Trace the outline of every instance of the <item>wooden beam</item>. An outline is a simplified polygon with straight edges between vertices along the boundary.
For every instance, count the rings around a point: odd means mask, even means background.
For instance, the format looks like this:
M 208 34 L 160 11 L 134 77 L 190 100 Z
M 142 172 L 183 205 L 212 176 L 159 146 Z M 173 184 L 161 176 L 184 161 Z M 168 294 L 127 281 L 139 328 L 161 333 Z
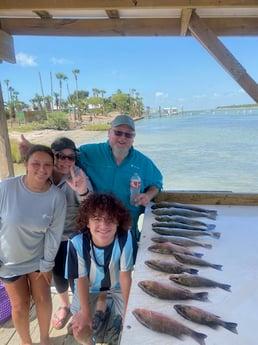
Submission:
M 191 8 L 222 8 L 233 7 L 238 8 L 257 7 L 257 0 L 207 0 L 155 0 L 157 1 L 149 0 L 86 0 L 88 1 L 82 0 L 36 0 L 1 0 L 0 5 L 0 10 L 13 9 L 15 10 L 20 9 L 49 10 L 50 9 L 86 9 L 84 8 L 93 9 L 122 9 L 136 7 L 141 9 L 146 8 L 154 9 L 157 8 L 184 8 L 182 7 Z
M 9 138 L 8 134 L 8 130 L 6 118 L 4 109 L 4 105 L 2 93 L 1 82 L 0 84 L 0 168 L 1 166 L 0 173 L 0 180 L 3 180 L 8 177 L 13 176 L 14 176 L 14 172 L 11 154 L 11 150 Z
M 195 12 L 193 12 L 189 24 L 189 29 L 191 33 L 202 45 L 222 66 L 238 83 L 257 104 L 258 102 L 258 84 L 249 76 L 244 68 L 216 36 L 212 30 L 204 23 Z
M 10 63 L 16 63 L 13 40 L 12 36 L 11 36 L 2 30 L 0 30 L 0 60 L 2 60 L 6 61 Z
M 189 23 L 191 17 L 192 11 L 192 9 L 187 8 L 183 8 L 181 12 L 181 29 L 180 34 L 181 36 L 185 36 L 187 32 Z
M 165 201 L 170 201 L 188 204 L 226 205 L 258 205 L 258 193 L 240 193 L 209 191 L 205 192 L 199 191 L 161 191 L 155 199 L 156 202 Z

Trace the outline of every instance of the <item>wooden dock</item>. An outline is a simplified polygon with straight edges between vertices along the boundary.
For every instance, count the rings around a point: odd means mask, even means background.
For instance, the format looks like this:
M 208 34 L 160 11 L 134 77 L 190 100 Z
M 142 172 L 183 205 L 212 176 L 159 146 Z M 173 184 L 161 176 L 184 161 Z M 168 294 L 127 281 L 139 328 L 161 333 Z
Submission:
M 118 345 L 119 333 L 118 328 L 120 324 L 118 319 L 116 319 L 114 314 L 112 314 L 113 312 L 111 301 L 108 302 L 111 308 L 111 317 L 107 321 L 98 335 L 95 337 L 97 341 L 97 345 Z M 11 318 L 4 323 L 0 325 L 0 345 L 19 345 L 19 338 L 17 333 L 14 327 Z M 72 335 L 68 334 L 66 326 L 63 329 L 59 330 L 54 329 L 51 324 L 50 335 L 53 345 L 79 345 L 75 340 Z M 32 339 L 34 345 L 39 345 L 39 331 L 35 308 L 36 306 L 32 305 L 30 314 L 31 318 L 30 326 Z M 53 314 L 59 305 L 59 298 L 57 293 L 53 291 L 52 293 L 53 309 Z

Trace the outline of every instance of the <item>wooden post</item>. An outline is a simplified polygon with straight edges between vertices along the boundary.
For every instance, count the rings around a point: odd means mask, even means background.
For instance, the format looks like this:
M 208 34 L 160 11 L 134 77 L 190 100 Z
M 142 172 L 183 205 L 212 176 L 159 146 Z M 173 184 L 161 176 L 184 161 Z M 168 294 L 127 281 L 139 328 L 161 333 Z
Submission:
M 8 177 L 13 176 L 14 176 L 14 172 L 11 154 L 11 150 L 9 138 L 8 133 L 8 129 L 7 124 L 4 107 L 4 103 L 3 99 L 1 83 L 0 84 L 0 180 L 2 180 Z

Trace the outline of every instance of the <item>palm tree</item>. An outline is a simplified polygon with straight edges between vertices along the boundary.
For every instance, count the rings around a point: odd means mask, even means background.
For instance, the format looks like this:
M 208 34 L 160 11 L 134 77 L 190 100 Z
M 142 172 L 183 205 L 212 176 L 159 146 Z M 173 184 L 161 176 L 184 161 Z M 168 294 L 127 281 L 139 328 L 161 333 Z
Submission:
M 76 98 L 78 102 L 78 79 L 77 74 L 81 73 L 80 72 L 80 71 L 79 69 L 76 69 L 72 70 L 72 72 L 74 75 L 76 87 Z
M 62 97 L 62 81 L 67 80 L 68 78 L 64 73 L 58 72 L 57 74 L 56 72 L 56 77 L 59 81 L 59 98 L 60 96 L 59 101 L 59 109 L 61 109 Z

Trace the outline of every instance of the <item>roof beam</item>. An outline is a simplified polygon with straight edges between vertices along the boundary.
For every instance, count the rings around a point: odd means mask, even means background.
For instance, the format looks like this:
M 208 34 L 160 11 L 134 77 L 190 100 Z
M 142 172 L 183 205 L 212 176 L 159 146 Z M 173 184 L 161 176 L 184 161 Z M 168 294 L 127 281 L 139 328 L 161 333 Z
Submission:
M 20 9 L 31 9 L 35 10 L 54 9 L 80 9 L 84 8 L 91 9 L 123 9 L 135 7 L 141 9 L 148 8 L 152 9 L 159 8 L 184 8 L 182 7 L 191 8 L 212 8 L 219 7 L 217 8 L 236 7 L 237 8 L 258 7 L 257 0 L 223 0 L 225 1 L 217 0 L 155 0 L 157 1 L 149 0 L 74 0 L 36 0 L 1 0 L 0 5 L 0 10 L 13 9 L 15 10 Z
M 257 104 L 258 102 L 258 85 L 248 74 L 244 68 L 216 36 L 210 28 L 201 20 L 197 14 L 193 12 L 189 24 L 189 29 L 191 33 L 202 45 L 217 61 L 238 83 Z
M 185 36 L 187 32 L 189 23 L 191 16 L 192 13 L 192 9 L 187 8 L 183 8 L 181 14 L 181 29 L 180 34 L 181 36 Z

